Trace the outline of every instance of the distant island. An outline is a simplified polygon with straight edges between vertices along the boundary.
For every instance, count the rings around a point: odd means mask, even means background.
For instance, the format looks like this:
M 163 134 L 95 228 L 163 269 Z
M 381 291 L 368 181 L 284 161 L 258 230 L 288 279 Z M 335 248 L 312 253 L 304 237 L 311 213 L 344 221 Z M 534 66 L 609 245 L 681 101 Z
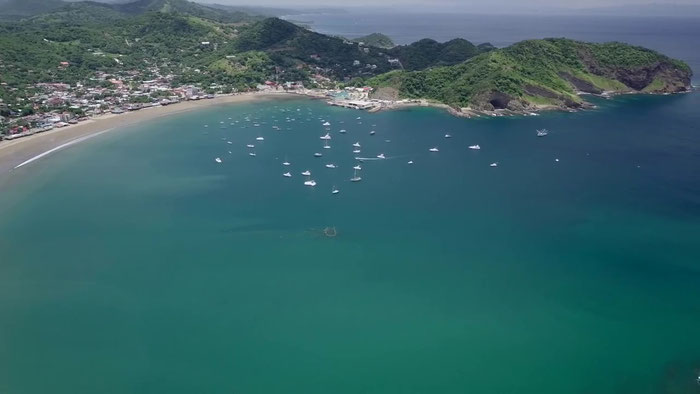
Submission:
M 326 99 L 340 105 L 366 109 L 396 108 L 402 105 L 441 105 L 456 114 L 467 115 L 500 111 L 527 113 L 543 109 L 577 109 L 589 106 L 580 93 L 608 95 L 622 93 L 675 93 L 689 90 L 692 72 L 687 64 L 647 49 L 619 43 L 593 44 L 564 39 L 529 40 L 499 49 L 488 43 L 475 44 L 461 38 L 442 43 L 428 38 L 398 47 L 386 36 L 378 33 L 352 40 L 320 34 L 282 19 L 244 12 L 237 8 L 209 6 L 183 0 L 141 0 L 111 3 L 28 0 L 0 0 L 0 69 L 0 134 L 7 136 L 35 128 L 46 129 L 50 119 L 79 120 L 105 112 L 121 112 L 221 94 L 273 90 L 299 93 Z

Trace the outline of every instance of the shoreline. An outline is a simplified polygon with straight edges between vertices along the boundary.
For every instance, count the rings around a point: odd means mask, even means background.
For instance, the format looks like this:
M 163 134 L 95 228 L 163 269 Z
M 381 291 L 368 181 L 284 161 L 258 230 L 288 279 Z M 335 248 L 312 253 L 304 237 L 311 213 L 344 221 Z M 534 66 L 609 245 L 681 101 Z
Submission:
M 0 142 L 0 174 L 5 174 L 69 146 L 107 132 L 166 116 L 219 105 L 251 102 L 285 98 L 306 97 L 292 93 L 280 92 L 272 93 L 268 92 L 262 93 L 254 92 L 232 95 L 220 96 L 213 99 L 183 102 L 166 106 L 152 107 L 133 112 L 127 112 L 123 114 L 103 114 L 80 123 L 9 141 Z

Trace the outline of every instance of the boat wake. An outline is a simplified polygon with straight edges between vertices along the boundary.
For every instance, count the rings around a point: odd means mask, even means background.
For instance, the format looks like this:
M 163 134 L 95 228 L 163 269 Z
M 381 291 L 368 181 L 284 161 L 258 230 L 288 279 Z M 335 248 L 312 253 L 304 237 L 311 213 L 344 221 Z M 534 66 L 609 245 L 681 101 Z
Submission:
M 31 158 L 21 163 L 14 167 L 14 169 L 17 169 L 31 163 L 44 157 L 54 152 L 67 147 L 71 145 L 76 144 L 91 138 L 107 132 L 113 130 L 113 127 L 99 132 L 78 138 L 72 140 L 49 150 Z

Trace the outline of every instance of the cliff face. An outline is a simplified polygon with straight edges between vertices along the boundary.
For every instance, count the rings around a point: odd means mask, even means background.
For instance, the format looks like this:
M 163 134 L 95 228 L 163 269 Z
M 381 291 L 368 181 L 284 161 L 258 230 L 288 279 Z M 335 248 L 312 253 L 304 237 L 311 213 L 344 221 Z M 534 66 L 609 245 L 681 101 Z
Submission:
M 579 108 L 589 106 L 578 93 L 582 92 L 595 94 L 608 93 L 675 93 L 689 90 L 692 72 L 686 64 L 650 50 L 620 43 L 594 44 L 562 39 L 525 41 L 480 55 L 466 62 L 451 67 L 439 67 L 417 72 L 397 72 L 375 78 L 369 82 L 379 87 L 390 86 L 398 88 L 401 96 L 412 98 L 426 98 L 436 100 L 458 108 L 466 107 L 477 110 L 509 109 L 515 111 L 529 111 L 544 107 Z

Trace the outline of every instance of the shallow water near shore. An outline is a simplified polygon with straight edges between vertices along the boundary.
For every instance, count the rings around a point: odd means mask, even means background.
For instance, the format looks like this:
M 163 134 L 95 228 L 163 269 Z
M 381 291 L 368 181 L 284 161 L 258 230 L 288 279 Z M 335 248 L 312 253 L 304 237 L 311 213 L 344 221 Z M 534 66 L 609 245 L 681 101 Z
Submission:
M 326 106 L 323 102 L 302 99 L 223 106 L 187 113 L 104 134 L 12 172 L 11 189 L 0 194 L 0 392 L 17 393 L 231 393 L 698 393 L 700 352 L 700 93 L 665 97 L 633 96 L 597 101 L 598 110 L 578 113 L 548 113 L 538 117 L 466 120 L 435 109 L 419 108 L 373 114 Z M 360 141 L 364 158 L 384 153 L 388 159 L 363 162 L 360 183 L 349 182 L 355 164 L 352 143 Z M 330 121 L 331 149 L 322 149 L 323 121 Z M 304 187 L 303 170 L 310 170 L 318 186 Z M 335 226 L 337 237 L 324 237 L 323 228 Z M 534 136 L 538 127 L 551 130 L 545 139 Z M 254 158 L 245 145 L 256 144 Z M 479 143 L 481 151 L 466 149 Z

